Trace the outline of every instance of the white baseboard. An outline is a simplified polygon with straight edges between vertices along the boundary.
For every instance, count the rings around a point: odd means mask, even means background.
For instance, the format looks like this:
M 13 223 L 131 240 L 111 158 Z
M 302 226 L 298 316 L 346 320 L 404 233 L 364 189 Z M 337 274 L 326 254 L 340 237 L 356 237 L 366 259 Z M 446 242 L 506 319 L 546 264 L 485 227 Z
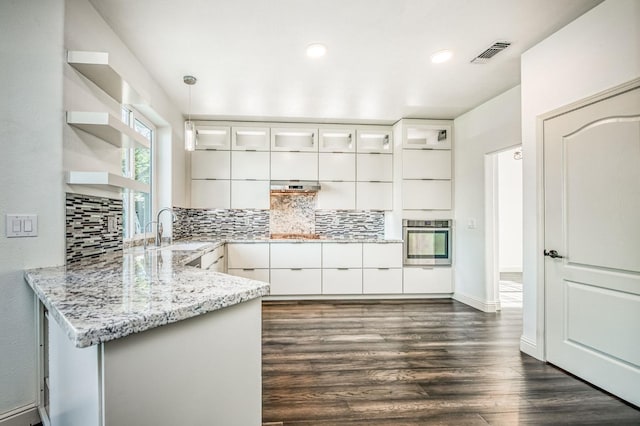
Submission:
M 499 272 L 504 273 L 521 273 L 524 271 L 523 270 L 522 266 L 507 266 L 505 267 L 501 267 L 499 268 Z
M 539 354 L 537 343 L 528 338 L 523 335 L 520 339 L 520 351 L 541 361 L 545 361 L 543 354 Z
M 481 311 L 486 312 L 495 312 L 500 310 L 500 301 L 492 301 L 490 302 L 481 300 L 471 296 L 457 292 L 453 294 L 453 299 L 470 306 Z
M 379 294 L 357 295 L 277 295 L 263 296 L 262 300 L 269 301 L 308 300 L 306 301 L 319 300 L 383 300 L 390 299 L 394 300 L 411 299 L 433 299 L 452 298 L 451 293 L 444 293 L 442 294 Z
M 41 422 L 38 412 L 37 408 L 32 406 L 28 406 L 23 408 L 24 409 L 14 410 L 13 412 L 7 413 L 0 420 L 0 426 L 26 426 L 35 425 Z M 15 413 L 15 412 L 21 410 L 22 411 Z

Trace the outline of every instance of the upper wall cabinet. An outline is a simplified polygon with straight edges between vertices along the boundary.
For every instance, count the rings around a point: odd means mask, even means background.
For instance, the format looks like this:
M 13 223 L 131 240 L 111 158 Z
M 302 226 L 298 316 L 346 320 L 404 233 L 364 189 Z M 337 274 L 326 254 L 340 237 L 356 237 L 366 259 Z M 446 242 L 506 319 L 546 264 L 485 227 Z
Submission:
M 108 52 L 78 51 L 67 51 L 67 63 L 95 84 L 118 102 L 122 104 L 145 104 L 147 103 L 140 94 L 133 89 L 123 78 L 119 72 L 114 68 Z
M 445 125 L 409 125 L 404 127 L 403 144 L 403 149 L 443 149 L 450 150 L 452 145 L 451 142 L 452 138 L 451 131 L 451 126 Z
M 290 151 L 313 152 L 318 152 L 318 129 L 314 128 L 271 128 L 271 147 L 272 151 Z
M 267 127 L 234 127 L 232 129 L 232 150 L 259 151 L 270 151 L 270 129 Z
M 387 128 L 362 128 L 357 130 L 356 134 L 357 136 L 356 150 L 360 153 L 393 153 L 392 130 Z
M 196 124 L 196 150 L 230 150 L 230 135 L 231 131 L 230 127 L 220 126 L 212 126 Z
M 345 128 L 338 127 L 334 128 L 319 129 L 319 152 L 340 152 L 342 153 L 355 152 L 356 148 L 355 137 L 356 133 L 354 128 L 345 127 Z

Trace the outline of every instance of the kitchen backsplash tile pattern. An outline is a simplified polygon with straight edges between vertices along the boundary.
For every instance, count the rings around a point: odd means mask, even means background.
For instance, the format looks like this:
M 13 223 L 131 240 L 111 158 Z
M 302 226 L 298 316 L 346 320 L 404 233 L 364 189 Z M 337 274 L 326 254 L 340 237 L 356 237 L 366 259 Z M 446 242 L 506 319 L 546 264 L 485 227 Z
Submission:
M 269 226 L 271 234 L 315 234 L 315 217 L 316 193 L 297 193 L 293 194 L 289 193 L 283 194 L 271 193 L 270 200 L 270 212 L 271 214 Z
M 315 212 L 315 232 L 324 237 L 335 239 L 383 239 L 385 228 L 385 214 L 381 211 L 341 211 L 319 210 Z
M 173 226 L 173 239 L 196 237 L 202 237 L 238 239 L 269 238 L 269 210 L 236 209 L 232 210 L 226 209 L 199 209 L 174 207 L 177 219 Z
M 122 200 L 70 193 L 66 193 L 66 257 L 67 263 L 83 259 L 94 258 L 106 254 L 123 250 L 122 212 L 123 208 Z

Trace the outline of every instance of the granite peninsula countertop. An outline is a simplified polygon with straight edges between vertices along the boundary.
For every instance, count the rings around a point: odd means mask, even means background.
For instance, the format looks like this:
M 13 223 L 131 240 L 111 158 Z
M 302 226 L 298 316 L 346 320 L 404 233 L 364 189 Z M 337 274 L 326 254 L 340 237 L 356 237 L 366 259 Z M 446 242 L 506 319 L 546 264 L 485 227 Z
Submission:
M 76 347 L 83 348 L 193 317 L 257 298 L 269 294 L 270 284 L 196 268 L 185 264 L 220 246 L 225 242 L 197 243 L 180 241 L 172 246 L 144 251 L 139 247 L 127 250 L 122 254 L 102 257 L 64 266 L 33 269 L 25 271 L 25 279 L 48 310 L 50 316 L 59 324 Z

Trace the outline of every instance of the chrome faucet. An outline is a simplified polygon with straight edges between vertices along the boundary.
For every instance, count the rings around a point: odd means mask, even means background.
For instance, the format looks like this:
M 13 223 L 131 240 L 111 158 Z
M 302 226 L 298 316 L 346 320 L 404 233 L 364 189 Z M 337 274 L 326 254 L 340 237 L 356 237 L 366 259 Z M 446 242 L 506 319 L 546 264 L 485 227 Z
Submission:
M 155 244 L 158 248 L 162 243 L 163 225 L 160 221 L 160 217 L 163 212 L 167 211 L 171 212 L 172 216 L 172 220 L 174 223 L 177 219 L 175 212 L 169 207 L 166 207 L 159 210 L 156 217 L 157 227 L 156 235 Z

